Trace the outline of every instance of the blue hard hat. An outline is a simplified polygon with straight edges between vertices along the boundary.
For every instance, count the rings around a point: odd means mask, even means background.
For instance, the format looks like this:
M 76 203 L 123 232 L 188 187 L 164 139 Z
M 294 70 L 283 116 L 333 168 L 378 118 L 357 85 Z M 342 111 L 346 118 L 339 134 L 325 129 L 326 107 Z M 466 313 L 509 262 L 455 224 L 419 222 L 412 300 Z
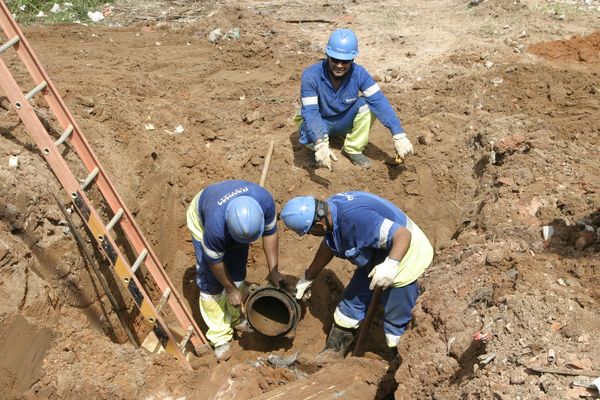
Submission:
M 315 212 L 315 199 L 311 196 L 299 196 L 288 201 L 284 206 L 280 214 L 286 226 L 294 231 L 301 236 L 307 233 L 310 229 L 313 223 Z
M 359 54 L 358 47 L 358 40 L 354 32 L 348 29 L 338 29 L 332 33 L 328 41 L 326 50 L 326 54 L 331 57 L 340 60 L 352 60 Z
M 250 243 L 262 236 L 264 229 L 264 215 L 262 209 L 257 201 L 251 197 L 247 196 L 238 196 L 231 200 L 226 209 L 225 215 L 227 227 L 230 234 L 237 242 L 244 243 Z

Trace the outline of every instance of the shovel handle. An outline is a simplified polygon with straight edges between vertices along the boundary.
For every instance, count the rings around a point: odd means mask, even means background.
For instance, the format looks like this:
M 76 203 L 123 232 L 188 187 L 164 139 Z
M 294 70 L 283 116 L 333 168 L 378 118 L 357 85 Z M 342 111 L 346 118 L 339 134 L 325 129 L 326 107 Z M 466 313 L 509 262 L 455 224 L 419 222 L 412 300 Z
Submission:
M 381 286 L 377 286 L 374 291 L 369 305 L 365 319 L 363 321 L 356 344 L 353 352 L 353 356 L 358 357 L 362 356 L 364 353 L 364 347 L 367 336 L 373 319 L 377 308 L 379 304 L 382 288 Z

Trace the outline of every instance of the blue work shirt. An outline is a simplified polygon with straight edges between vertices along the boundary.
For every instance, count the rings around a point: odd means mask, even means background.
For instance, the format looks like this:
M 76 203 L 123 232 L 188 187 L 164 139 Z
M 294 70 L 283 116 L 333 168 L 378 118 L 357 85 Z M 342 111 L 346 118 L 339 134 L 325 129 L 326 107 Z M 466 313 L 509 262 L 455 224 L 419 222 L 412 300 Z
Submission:
M 197 239 L 201 240 L 204 260 L 214 264 L 222 261 L 226 251 L 241 247 L 246 247 L 250 245 L 236 242 L 229 232 L 226 223 L 225 213 L 227 206 L 232 199 L 239 196 L 249 196 L 258 202 L 264 214 L 264 237 L 275 233 L 277 229 L 276 222 L 276 210 L 274 201 L 270 193 L 256 183 L 240 180 L 231 180 L 213 184 L 204 189 L 197 200 L 196 208 L 202 237 Z
M 325 236 L 326 243 L 337 257 L 349 260 L 353 264 L 360 268 L 371 268 L 380 263 L 387 257 L 392 246 L 394 233 L 401 227 L 409 228 L 412 223 L 404 212 L 390 202 L 370 193 L 355 191 L 334 194 L 327 201 L 332 216 L 333 226 L 333 231 Z
M 313 140 L 304 140 L 310 142 L 322 138 L 325 134 L 329 134 L 329 125 L 324 123 L 323 119 L 331 121 L 341 119 L 359 98 L 361 92 L 370 109 L 381 123 L 390 130 L 392 135 L 403 133 L 403 129 L 400 121 L 388 100 L 381 91 L 379 86 L 364 67 L 353 62 L 351 67 L 338 90 L 334 89 L 328 72 L 327 59 L 305 69 L 301 78 L 301 114 L 306 124 L 308 134 Z

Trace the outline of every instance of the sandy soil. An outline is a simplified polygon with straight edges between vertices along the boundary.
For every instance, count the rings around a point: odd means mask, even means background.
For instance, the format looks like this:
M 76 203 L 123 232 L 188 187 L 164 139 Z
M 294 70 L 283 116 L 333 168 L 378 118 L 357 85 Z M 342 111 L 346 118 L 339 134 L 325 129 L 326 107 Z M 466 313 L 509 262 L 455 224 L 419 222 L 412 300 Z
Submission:
M 341 289 L 352 274 L 350 265 L 336 260 L 318 278 L 294 339 L 267 339 L 253 333 L 235 341 L 233 359 L 218 365 L 209 353 L 195 360 L 196 371 L 186 372 L 168 355 L 153 355 L 131 345 L 89 265 L 85 262 L 52 195 L 62 190 L 6 98 L 0 93 L 0 391 L 2 398 L 128 398 L 251 399 L 302 381 L 337 382 L 343 375 L 356 377 L 344 398 L 449 399 L 575 399 L 582 395 L 599 397 L 596 391 L 570 385 L 577 377 L 532 372 L 527 366 L 581 369 L 600 375 L 600 289 L 600 180 L 599 176 L 600 90 L 600 6 L 594 1 L 454 1 L 247 1 L 232 2 L 143 2 L 116 6 L 104 26 L 68 25 L 25 29 L 27 37 L 131 211 L 199 322 L 191 245 L 183 214 L 190 200 L 205 184 L 229 178 L 259 179 L 270 140 L 276 145 L 266 185 L 280 205 L 298 194 L 328 195 L 350 189 L 368 190 L 401 205 L 435 243 L 436 259 L 421 281 L 423 289 L 411 327 L 399 346 L 402 362 L 397 370 L 388 366 L 380 316 L 376 319 L 365 357 L 317 367 L 311 360 L 322 348 Z M 303 68 L 318 60 L 330 31 L 344 25 L 357 31 L 361 44 L 359 62 L 369 68 L 398 112 L 417 152 L 401 168 L 392 164 L 393 145 L 386 130 L 376 123 L 366 154 L 375 161 L 372 170 L 362 171 L 341 156 L 333 171 L 308 169 L 308 152 L 299 145 L 291 118 L 298 108 L 299 78 Z M 281 229 L 281 271 L 295 278 L 306 268 L 319 241 L 315 238 L 301 238 Z M 147 332 L 130 299 L 113 277 L 106 261 L 96 253 L 123 313 L 140 342 Z M 248 280 L 264 284 L 267 271 L 259 244 L 252 248 Z M 10 51 L 1 56 L 26 88 L 26 73 Z M 287 368 L 268 363 L 269 354 L 290 355 L 299 352 L 298 361 Z M 217 27 L 231 36 L 210 44 L 207 35 Z M 51 121 L 46 104 L 34 103 L 40 116 Z M 555 234 L 544 242 L 541 227 L 552 226 Z M 489 333 L 490 341 L 473 340 L 475 332 Z M 10 156 L 19 156 L 18 168 L 9 167 Z M 74 153 L 64 154 L 79 172 Z

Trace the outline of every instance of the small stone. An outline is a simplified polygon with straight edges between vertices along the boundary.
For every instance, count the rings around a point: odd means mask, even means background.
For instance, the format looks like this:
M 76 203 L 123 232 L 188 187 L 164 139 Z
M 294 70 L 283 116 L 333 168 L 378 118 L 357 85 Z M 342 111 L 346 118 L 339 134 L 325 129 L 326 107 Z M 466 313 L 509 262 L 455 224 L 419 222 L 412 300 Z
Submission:
M 384 82 L 387 83 L 391 82 L 392 79 L 390 75 L 385 75 L 384 78 Z
M 217 28 L 209 33 L 207 39 L 210 43 L 215 43 L 217 42 L 222 38 L 223 34 L 220 29 L 221 28 Z
M 258 110 L 254 110 L 248 113 L 243 117 L 243 121 L 249 125 L 256 121 L 260 119 L 260 114 Z
M 497 249 L 489 252 L 486 256 L 486 264 L 489 265 L 494 266 L 498 265 L 505 259 L 504 252 L 502 249 Z
M 382 76 L 378 74 L 374 74 L 373 77 L 373 78 L 376 82 L 380 82 L 384 79 L 383 78 Z
M 510 384 L 515 385 L 521 385 L 525 383 L 525 379 L 526 377 L 522 370 L 516 370 L 511 373 L 510 378 Z
M 488 60 L 484 62 L 484 66 L 489 69 L 490 68 L 495 64 L 491 61 Z
M 432 142 L 433 136 L 431 133 L 423 133 L 425 134 L 418 135 L 417 138 L 418 143 L 422 145 L 428 145 Z
M 94 103 L 93 99 L 86 97 L 81 96 L 77 96 L 76 99 L 77 103 L 85 107 L 94 107 Z

